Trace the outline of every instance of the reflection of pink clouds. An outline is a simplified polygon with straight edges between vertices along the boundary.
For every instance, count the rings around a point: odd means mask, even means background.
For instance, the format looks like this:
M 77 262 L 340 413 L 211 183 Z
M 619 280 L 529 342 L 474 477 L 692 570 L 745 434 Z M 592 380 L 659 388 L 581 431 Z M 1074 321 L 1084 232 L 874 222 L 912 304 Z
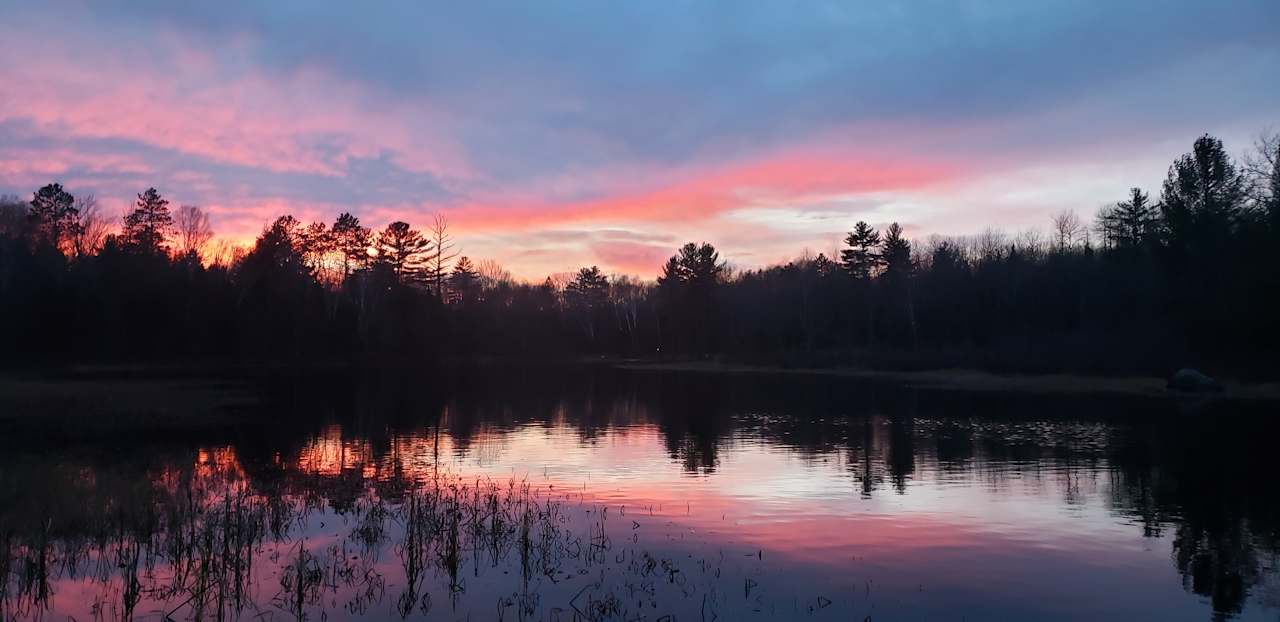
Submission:
M 448 435 L 440 439 L 440 454 L 451 456 L 449 472 L 463 481 L 517 478 L 591 506 L 606 506 L 617 512 L 621 527 L 639 521 L 634 533 L 649 543 L 663 542 L 669 536 L 697 541 L 711 550 L 761 552 L 772 564 L 792 562 L 848 570 L 853 555 L 861 570 L 912 567 L 962 568 L 971 563 L 973 555 L 1001 549 L 1026 547 L 1028 542 L 1057 545 L 1086 556 L 1102 547 L 1094 521 L 1054 513 L 1059 491 L 1037 485 L 1006 490 L 999 494 L 972 489 L 962 498 L 977 507 L 996 502 L 1033 513 L 1037 522 L 1034 531 L 1019 531 L 1003 525 L 1009 518 L 997 508 L 995 518 L 982 511 L 957 509 L 953 504 L 961 497 L 945 498 L 925 463 L 915 481 L 917 503 L 907 507 L 886 488 L 880 500 L 859 500 L 841 479 L 801 461 L 751 447 L 724 447 L 721 468 L 711 477 L 689 475 L 669 454 L 662 431 L 649 424 L 617 425 L 587 441 L 552 416 L 548 425 L 531 424 L 511 429 L 484 429 L 461 447 Z M 399 467 L 383 464 L 384 471 L 424 479 L 435 469 L 433 439 L 426 436 L 397 439 L 393 454 Z M 822 485 L 796 489 L 817 477 Z M 1009 563 L 1032 563 L 1033 558 L 1020 558 Z
M 371 570 L 389 586 L 404 585 L 402 498 L 385 497 L 393 513 L 378 541 L 364 548 L 362 514 L 384 493 L 402 490 L 374 482 L 409 482 L 451 490 L 461 499 L 501 498 L 513 490 L 523 504 L 511 509 L 556 507 L 553 543 L 602 541 L 604 556 L 556 558 L 567 581 L 539 581 L 532 586 L 545 602 L 567 602 L 582 590 L 580 576 L 598 571 L 602 584 L 629 587 L 629 577 L 666 577 L 665 584 L 734 595 L 719 601 L 722 619 L 748 619 L 749 612 L 807 611 L 815 619 L 862 619 L 865 609 L 915 612 L 927 619 L 972 607 L 986 619 L 1022 619 L 1006 612 L 1078 612 L 1082 601 L 1098 601 L 1128 620 L 1149 613 L 1153 599 L 1179 594 L 1177 576 L 1157 540 L 1136 541 L 1136 528 L 1116 514 L 1092 515 L 1107 504 L 1106 486 L 1075 500 L 1071 512 L 1062 512 L 1064 490 L 1049 482 L 1009 480 L 993 487 L 980 460 L 967 470 L 938 472 L 939 464 L 923 459 L 907 496 L 885 489 L 878 499 L 853 494 L 844 465 L 774 451 L 746 439 L 725 443 L 723 467 L 713 474 L 685 474 L 671 456 L 661 429 L 645 422 L 644 409 L 621 407 L 608 410 L 609 427 L 589 433 L 572 428 L 569 411 L 559 408 L 544 421 L 522 425 L 481 424 L 466 444 L 422 429 L 388 437 L 389 445 L 376 452 L 363 436 L 329 425 L 300 446 L 292 461 L 279 454 L 270 468 L 246 474 L 231 446 L 198 449 L 190 481 L 182 468 L 166 467 L 157 480 L 168 495 L 177 496 L 193 484 L 199 506 L 210 521 L 231 505 L 225 493 L 255 493 L 252 483 L 265 474 L 268 494 L 247 507 L 282 493 L 286 534 L 264 536 L 249 555 L 250 603 L 267 604 L 287 566 L 307 551 L 321 568 Z M 52 577 L 48 612 L 61 617 L 98 609 L 119 614 L 121 577 L 133 571 L 123 565 L 92 581 L 65 571 Z M 508 595 L 520 579 L 516 549 L 494 549 L 491 557 L 468 556 L 459 560 L 469 588 L 454 595 L 454 612 L 492 606 L 492 594 Z M 184 591 L 143 590 L 137 612 L 182 611 Z M 176 578 L 173 563 L 162 554 L 146 565 L 145 579 L 166 582 Z M 325 602 L 346 603 L 364 584 L 338 581 L 326 585 Z M 707 601 L 686 590 L 684 601 L 653 595 L 665 608 L 691 604 L 692 620 Z M 446 575 L 428 572 L 428 590 L 440 590 Z M 652 574 L 636 561 L 653 560 L 664 574 Z M 118 559 L 109 541 L 96 559 Z M 814 616 L 818 595 L 833 609 Z M 399 592 L 389 589 L 374 602 L 384 603 Z

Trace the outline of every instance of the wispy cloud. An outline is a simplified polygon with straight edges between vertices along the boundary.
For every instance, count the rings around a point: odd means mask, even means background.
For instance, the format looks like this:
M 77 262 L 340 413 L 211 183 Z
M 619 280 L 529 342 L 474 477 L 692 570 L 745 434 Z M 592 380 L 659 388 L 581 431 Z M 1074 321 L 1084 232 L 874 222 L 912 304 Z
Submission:
M 1169 159 L 1204 130 L 1237 140 L 1274 119 L 1280 69 L 1280 6 L 1269 0 L 1246 0 L 1223 7 L 1178 0 L 1154 12 L 1147 3 L 928 1 L 904 6 L 817 2 L 798 7 L 758 2 L 611 5 L 571 2 L 433 5 L 407 1 L 360 5 L 277 2 L 220 4 L 95 2 L 1 2 L 9 29 L 0 40 L 0 192 L 27 192 L 52 179 L 122 205 L 141 188 L 153 184 L 177 201 L 207 205 L 223 235 L 249 238 L 280 211 L 323 220 L 349 210 L 378 226 L 392 217 L 423 225 L 438 210 L 452 218 L 468 254 L 504 260 L 525 277 L 600 262 L 606 269 L 653 274 L 664 251 L 687 239 L 709 239 L 745 265 L 773 260 L 804 246 L 822 248 L 855 218 L 905 220 L 918 233 L 991 224 L 1021 227 L 1067 206 L 1087 212 L 1134 184 L 1153 185 L 1160 173 L 1152 154 Z

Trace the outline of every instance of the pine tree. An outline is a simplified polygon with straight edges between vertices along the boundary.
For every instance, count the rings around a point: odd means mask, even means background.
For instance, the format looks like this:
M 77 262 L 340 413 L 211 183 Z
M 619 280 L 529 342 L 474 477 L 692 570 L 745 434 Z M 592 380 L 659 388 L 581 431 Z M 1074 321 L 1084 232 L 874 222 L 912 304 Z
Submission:
M 58 183 L 52 183 L 41 188 L 33 194 L 28 213 L 35 227 L 36 233 L 40 240 L 60 249 L 64 243 L 70 241 L 77 233 L 79 224 L 78 211 L 74 206 L 74 197 Z
M 396 221 L 388 225 L 378 236 L 375 247 L 379 261 L 391 267 L 395 275 L 403 281 L 415 280 L 421 276 L 427 260 L 426 253 L 431 250 L 433 244 L 418 231 L 411 228 L 409 224 L 402 221 Z
M 1133 248 L 1143 243 L 1151 235 L 1156 219 L 1157 209 L 1149 202 L 1149 196 L 1139 188 L 1135 187 L 1130 190 L 1129 200 L 1117 202 L 1115 206 L 1104 211 L 1100 217 L 1103 234 L 1108 241 L 1122 248 Z
M 835 273 L 838 269 L 837 265 L 832 261 L 823 253 L 819 253 L 819 255 L 813 260 L 812 265 L 813 270 L 818 276 L 825 277 Z
M 162 197 L 153 186 L 139 195 L 134 210 L 125 217 L 123 235 L 127 245 L 137 251 L 148 254 L 163 254 L 167 252 L 166 242 L 173 227 L 173 220 L 168 207 L 169 201 Z
M 848 274 L 859 279 L 866 279 L 873 275 L 882 262 L 878 251 L 881 241 L 880 234 L 865 222 L 859 221 L 845 239 L 845 243 L 848 248 L 841 250 L 841 265 Z
M 609 286 L 608 279 L 596 265 L 589 268 L 581 268 L 570 283 L 566 287 L 565 295 L 567 301 L 590 309 L 602 306 L 607 299 Z
M 324 222 L 313 222 L 300 232 L 300 251 L 308 268 L 326 280 L 329 278 L 324 270 L 326 257 L 335 249 L 335 239 L 333 233 Z
M 688 280 L 685 269 L 681 264 L 678 257 L 680 256 L 676 255 L 669 258 L 663 266 L 661 273 L 657 279 L 659 286 L 665 289 L 671 289 L 677 287 Z
M 1246 189 L 1246 180 L 1224 148 L 1221 140 L 1205 134 L 1195 141 L 1192 152 L 1184 155 L 1171 166 L 1163 186 L 1161 205 L 1162 224 L 1167 242 L 1175 246 L 1217 246 L 1230 233 L 1242 215 Z
M 608 303 L 609 284 L 607 278 L 596 265 L 589 268 L 581 268 L 570 283 L 566 286 L 565 301 L 571 313 L 580 321 L 587 336 L 594 341 L 597 336 L 597 318 Z
M 725 264 L 720 259 L 718 251 L 709 243 L 696 244 L 691 242 L 681 247 L 677 254 L 668 259 L 658 280 L 659 300 L 677 347 L 686 347 L 696 351 L 707 351 L 711 344 L 713 332 L 705 328 L 716 321 L 718 289 L 724 276 Z
M 664 266 L 662 275 L 658 279 L 659 284 L 679 284 L 705 288 L 718 284 L 723 274 L 725 266 L 720 260 L 718 251 L 709 243 L 696 244 L 691 242 L 681 247 L 676 255 L 671 257 Z
M 455 265 L 452 272 L 449 284 L 457 301 L 473 301 L 479 284 L 479 276 L 468 257 L 462 256 Z
M 372 235 L 369 228 L 361 226 L 358 218 L 349 213 L 343 213 L 338 216 L 330 230 L 332 240 L 334 248 L 342 257 L 342 278 L 345 280 L 352 270 L 362 268 L 368 263 L 369 257 L 368 251 L 371 244 Z
M 267 278 L 274 274 L 305 274 L 306 268 L 301 251 L 301 223 L 290 214 L 279 217 L 259 235 L 253 248 L 245 257 L 240 266 L 242 272 L 248 270 L 254 272 L 257 277 Z
M 885 270 L 885 275 L 894 278 L 909 276 L 912 270 L 910 242 L 904 238 L 901 226 L 896 222 L 889 225 L 882 243 L 880 254 Z
M 918 335 L 911 279 L 914 269 L 911 253 L 911 244 L 904 236 L 900 225 L 894 221 L 887 229 L 881 247 L 881 254 L 884 264 L 884 271 L 880 278 L 884 280 L 886 285 L 888 300 L 896 300 L 901 303 L 912 344 L 917 341 Z

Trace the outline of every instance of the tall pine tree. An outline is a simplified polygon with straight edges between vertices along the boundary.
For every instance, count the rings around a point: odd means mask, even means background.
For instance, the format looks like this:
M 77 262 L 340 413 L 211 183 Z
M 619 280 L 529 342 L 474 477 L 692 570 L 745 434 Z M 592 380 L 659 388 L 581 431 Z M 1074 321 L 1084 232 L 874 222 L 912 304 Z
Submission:
M 370 229 L 361 225 L 359 219 L 350 213 L 342 213 L 337 218 L 330 229 L 330 234 L 335 249 L 342 256 L 342 275 L 343 281 L 354 270 L 364 268 L 369 260 L 369 251 L 372 235 Z
M 468 256 L 462 256 L 456 263 L 450 276 L 449 286 L 452 291 L 454 300 L 468 302 L 473 301 L 479 288 L 479 276 Z
M 856 278 L 865 279 L 873 275 L 882 262 L 878 251 L 881 241 L 880 233 L 863 221 L 859 221 L 845 239 L 845 244 L 848 248 L 841 250 L 841 266 L 850 275 Z
M 1111 208 L 1103 212 L 1100 218 L 1104 235 L 1109 242 L 1120 248 L 1133 248 L 1143 243 L 1151 234 L 1156 222 L 1157 209 L 1150 203 L 1149 196 L 1139 188 L 1135 187 L 1130 189 L 1130 195 L 1127 200 L 1118 202 Z
M 1171 166 L 1163 186 L 1161 205 L 1162 224 L 1167 244 L 1182 248 L 1193 247 L 1203 252 L 1210 252 L 1225 242 L 1225 238 L 1233 229 L 1242 214 L 1246 193 L 1246 180 L 1224 148 L 1222 141 L 1206 134 L 1195 141 L 1192 152 L 1184 155 Z
M 136 251 L 148 254 L 163 254 L 167 252 L 167 240 L 173 228 L 173 220 L 168 207 L 169 201 L 163 198 L 153 186 L 139 195 L 134 210 L 125 217 L 124 224 L 123 237 L 127 245 Z
M 78 211 L 74 206 L 74 197 L 58 183 L 50 183 L 35 192 L 30 203 L 29 216 L 33 222 L 39 241 L 60 249 L 76 235 L 79 224 Z
M 412 229 L 407 222 L 397 221 L 388 225 L 378 236 L 376 243 L 377 256 L 379 261 L 391 267 L 396 276 L 403 281 L 417 280 L 421 278 L 427 261 L 426 253 L 432 249 L 432 243 L 419 231 Z

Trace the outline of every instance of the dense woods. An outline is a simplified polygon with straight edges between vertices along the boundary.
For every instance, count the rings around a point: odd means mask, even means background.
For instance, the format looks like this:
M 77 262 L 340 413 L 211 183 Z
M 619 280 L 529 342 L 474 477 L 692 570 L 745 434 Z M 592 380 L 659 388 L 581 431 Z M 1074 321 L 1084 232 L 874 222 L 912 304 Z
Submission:
M 853 223 L 838 258 L 808 254 L 783 265 L 743 271 L 728 266 L 711 243 L 690 243 L 674 251 L 655 283 L 603 273 L 597 266 L 533 283 L 517 282 L 496 263 L 463 257 L 446 219 L 437 216 L 424 231 L 399 221 L 374 230 L 349 213 L 330 223 L 305 224 L 285 214 L 266 227 L 251 248 L 239 251 L 213 245 L 208 216 L 197 206 L 173 207 L 156 188 L 145 189 L 119 225 L 106 221 L 94 199 L 51 182 L 26 199 L 0 199 L 0 344 L 9 365 L 181 360 L 421 362 L 471 355 L 526 357 L 576 356 L 719 357 L 758 363 L 797 365 L 843 364 L 898 367 L 976 366 L 995 370 L 1164 373 L 1187 364 L 1241 376 L 1263 376 L 1280 369 L 1274 355 L 1280 348 L 1280 137 L 1266 134 L 1246 158 L 1234 160 L 1218 139 L 1205 135 L 1173 162 L 1161 189 L 1134 189 L 1087 223 L 1071 211 L 1053 217 L 1049 234 L 988 232 L 980 235 L 909 240 L 901 226 Z

